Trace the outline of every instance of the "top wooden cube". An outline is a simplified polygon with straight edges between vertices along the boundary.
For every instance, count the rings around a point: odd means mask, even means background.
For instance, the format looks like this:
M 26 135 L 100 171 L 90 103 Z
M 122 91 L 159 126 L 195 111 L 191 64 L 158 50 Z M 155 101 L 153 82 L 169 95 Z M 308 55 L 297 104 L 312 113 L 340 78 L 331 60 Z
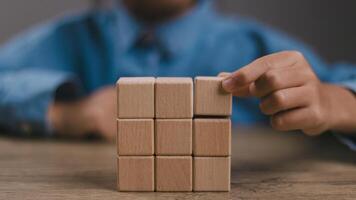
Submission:
M 193 82 L 191 78 L 157 78 L 155 86 L 155 110 L 156 118 L 163 119 L 185 119 L 193 117 Z
M 224 91 L 222 87 L 222 83 L 223 77 L 195 77 L 195 86 L 194 93 L 195 91 L 194 100 L 194 115 L 201 116 L 230 116 L 232 112 L 232 95 Z
M 125 77 L 119 79 L 117 83 L 117 117 L 122 119 L 143 118 L 154 118 L 154 90 L 155 78 L 151 77 L 133 77 L 131 78 Z

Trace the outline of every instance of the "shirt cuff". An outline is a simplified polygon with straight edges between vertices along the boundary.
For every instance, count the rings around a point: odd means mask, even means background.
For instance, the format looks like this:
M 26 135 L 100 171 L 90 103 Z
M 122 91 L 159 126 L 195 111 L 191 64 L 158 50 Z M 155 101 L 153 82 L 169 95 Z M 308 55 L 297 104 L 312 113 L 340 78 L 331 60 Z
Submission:
M 343 135 L 336 133 L 334 133 L 335 137 L 342 143 L 351 149 L 351 150 L 356 151 L 356 137 L 354 136 L 349 136 Z
M 53 90 L 49 90 L 51 91 L 47 94 L 47 99 L 49 99 L 45 101 L 44 109 L 45 107 L 45 112 L 43 113 L 45 125 L 44 128 L 45 128 L 43 132 L 44 132 L 46 136 L 53 136 L 54 132 L 54 130 L 50 122 L 47 117 L 48 110 L 51 104 L 55 102 L 68 102 L 76 100 L 83 96 L 84 92 L 82 85 L 81 85 L 79 80 L 74 76 L 66 74 L 64 74 L 60 77 L 58 77 L 58 81 L 54 82 L 53 86 Z
M 356 134 L 355 136 L 351 135 L 343 135 L 338 133 L 334 133 L 334 134 L 339 140 L 342 143 L 349 147 L 351 150 L 356 151 Z M 337 85 L 343 86 L 351 91 L 356 94 L 356 81 L 345 81 L 343 82 L 337 83 Z

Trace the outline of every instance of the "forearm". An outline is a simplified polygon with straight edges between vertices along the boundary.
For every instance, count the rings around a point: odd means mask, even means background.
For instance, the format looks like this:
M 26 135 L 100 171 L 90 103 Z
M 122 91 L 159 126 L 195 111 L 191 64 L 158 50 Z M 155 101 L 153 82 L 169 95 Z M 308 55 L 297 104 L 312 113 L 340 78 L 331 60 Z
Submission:
M 31 69 L 11 70 L 0 67 L 0 124 L 6 129 L 10 130 L 11 134 L 29 135 L 38 136 L 48 136 L 49 134 L 47 127 L 47 122 L 45 116 L 50 103 L 54 101 L 54 95 L 57 88 L 64 83 L 72 79 L 70 73 L 40 69 Z
M 111 141 L 114 141 L 116 129 L 116 103 L 115 99 L 116 95 L 116 88 L 111 86 L 109 87 L 103 88 L 80 100 L 63 103 L 55 103 L 50 106 L 47 116 L 51 127 L 55 133 L 66 136 L 75 137 L 81 137 L 89 133 L 96 133 Z

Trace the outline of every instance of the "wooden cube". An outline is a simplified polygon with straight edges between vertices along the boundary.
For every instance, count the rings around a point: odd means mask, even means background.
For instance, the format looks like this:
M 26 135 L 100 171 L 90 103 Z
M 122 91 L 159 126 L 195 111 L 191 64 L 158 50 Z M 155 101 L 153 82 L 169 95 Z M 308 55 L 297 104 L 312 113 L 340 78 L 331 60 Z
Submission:
M 154 151 L 154 119 L 119 119 L 117 125 L 118 129 L 117 138 L 117 151 L 118 155 L 136 155 L 140 156 L 145 155 L 153 155 Z
M 154 191 L 154 156 L 139 156 L 125 157 L 119 156 L 117 160 L 118 172 L 118 179 L 117 177 L 118 189 L 120 191 Z
M 194 114 L 200 116 L 230 116 L 232 113 L 232 95 L 224 91 L 222 87 L 222 83 L 223 77 L 195 77 L 194 102 Z
M 209 118 L 205 119 L 202 118 L 198 119 L 194 119 L 193 138 L 193 156 L 229 156 L 231 153 L 231 120 L 226 118 L 227 119 L 217 119 Z
M 176 119 L 183 118 L 193 118 L 193 82 L 191 78 L 157 78 L 155 86 L 155 100 L 156 118 Z
M 231 157 L 194 157 L 194 184 L 193 191 L 230 191 L 230 178 L 231 174 L 230 169 Z
M 157 119 L 155 123 L 155 155 L 192 155 L 192 119 Z
M 155 164 L 156 170 L 156 191 L 192 191 L 192 156 L 157 156 Z
M 154 118 L 154 88 L 155 78 L 151 77 L 138 77 L 128 78 L 124 77 L 119 79 L 117 83 L 117 118 Z

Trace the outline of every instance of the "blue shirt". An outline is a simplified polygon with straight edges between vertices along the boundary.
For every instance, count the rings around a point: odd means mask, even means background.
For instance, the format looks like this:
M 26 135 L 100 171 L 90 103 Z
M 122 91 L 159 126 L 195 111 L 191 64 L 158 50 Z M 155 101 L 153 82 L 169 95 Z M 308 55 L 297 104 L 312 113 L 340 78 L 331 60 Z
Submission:
M 235 19 L 225 17 L 220 15 L 215 11 L 211 1 L 207 0 L 201 2 L 183 16 L 155 27 L 154 31 L 159 45 L 149 46 L 145 48 L 139 48 L 137 44 L 143 30 L 148 28 L 135 20 L 121 5 L 111 10 L 95 10 L 51 22 L 34 28 L 18 36 L 0 48 L 0 125 L 16 132 L 23 130 L 42 130 L 46 125 L 46 114 L 48 106 L 53 100 L 57 89 L 65 83 L 73 83 L 86 94 L 106 85 L 113 85 L 119 77 L 124 76 L 214 76 L 223 71 L 231 72 L 264 55 L 285 50 L 297 50 L 303 52 L 318 76 L 323 81 L 344 85 L 349 88 L 356 90 L 356 68 L 348 64 L 331 65 L 325 62 L 309 48 L 300 42 L 290 38 L 284 34 L 252 21 L 239 18 Z M 257 99 L 240 99 L 238 104 L 234 103 L 233 122 L 243 124 L 265 123 L 269 120 L 260 112 Z

